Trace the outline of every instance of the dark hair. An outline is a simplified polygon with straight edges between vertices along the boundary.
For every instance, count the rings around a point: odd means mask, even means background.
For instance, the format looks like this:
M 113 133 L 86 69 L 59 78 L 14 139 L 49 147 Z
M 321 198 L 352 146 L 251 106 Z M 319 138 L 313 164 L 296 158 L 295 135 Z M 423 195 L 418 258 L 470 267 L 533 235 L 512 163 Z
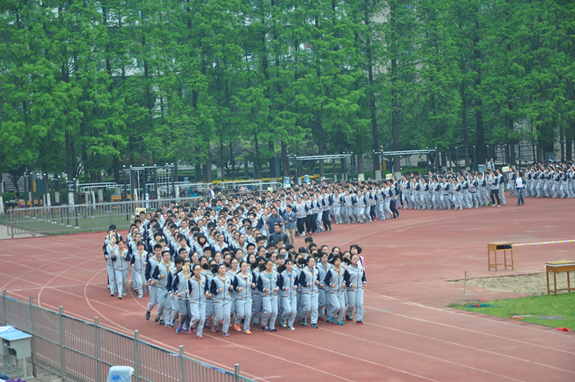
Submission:
M 350 252 L 351 254 L 351 250 L 354 248 L 356 248 L 359 255 L 360 253 L 361 255 L 362 250 L 363 249 L 356 244 L 354 244 L 350 246 Z
M 273 265 L 273 262 L 268 258 L 262 263 L 258 266 L 260 272 L 263 272 L 266 268 L 267 264 L 271 262 Z
M 201 270 L 203 268 L 198 264 L 194 264 L 193 266 L 192 264 L 192 268 L 191 271 L 194 272 L 196 267 L 200 267 Z
M 341 256 L 340 255 L 336 255 L 332 257 L 330 261 L 331 264 L 335 264 L 335 261 L 339 259 L 341 261 L 343 261 Z
M 183 264 L 184 262 L 183 258 L 179 256 L 176 256 L 174 259 L 174 264 Z
M 293 262 L 291 258 L 287 258 L 284 263 L 277 268 L 277 272 L 280 273 L 281 273 L 286 270 L 286 264 L 289 262 L 293 264 Z

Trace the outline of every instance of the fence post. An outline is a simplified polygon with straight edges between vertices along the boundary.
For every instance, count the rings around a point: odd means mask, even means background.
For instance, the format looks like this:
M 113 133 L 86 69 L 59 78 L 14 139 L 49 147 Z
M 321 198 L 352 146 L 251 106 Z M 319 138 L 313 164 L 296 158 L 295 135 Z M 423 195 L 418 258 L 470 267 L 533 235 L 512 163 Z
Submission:
M 63 382 L 65 382 L 65 372 L 66 368 L 65 363 L 65 334 L 63 324 L 63 306 L 59 306 L 59 319 L 60 341 L 60 368 L 61 378 Z
M 134 334 L 134 381 L 137 382 L 139 381 L 139 365 L 138 344 L 138 335 L 139 331 L 135 329 Z
M 36 376 L 35 352 L 34 349 L 35 342 L 34 335 L 33 314 L 33 297 L 30 297 L 29 300 L 30 325 L 30 335 L 32 335 L 31 342 L 31 354 L 32 372 L 32 376 Z
M 3 321 L 4 325 L 5 325 L 9 324 L 7 323 L 6 304 L 6 300 L 7 290 L 5 289 L 4 288 L 2 294 L 3 316 Z
M 239 364 L 235 364 L 234 371 L 234 381 L 237 382 L 239 381 L 240 366 Z
M 98 332 L 99 318 L 95 316 L 94 321 L 94 347 L 95 369 L 95 382 L 99 382 L 100 381 L 99 376 L 99 351 Z
M 180 344 L 179 349 L 179 357 L 178 361 L 179 367 L 179 381 L 181 382 L 185 382 L 184 375 L 184 368 L 183 363 L 184 349 L 183 351 L 184 346 Z

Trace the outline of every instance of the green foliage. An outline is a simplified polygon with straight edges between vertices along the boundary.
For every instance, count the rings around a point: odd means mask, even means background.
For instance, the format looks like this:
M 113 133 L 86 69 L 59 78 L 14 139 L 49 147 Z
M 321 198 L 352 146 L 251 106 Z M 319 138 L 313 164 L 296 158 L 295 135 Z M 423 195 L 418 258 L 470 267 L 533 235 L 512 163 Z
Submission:
M 296 154 L 368 153 L 372 150 L 469 147 L 477 146 L 479 161 L 485 156 L 485 144 L 516 143 L 528 138 L 546 149 L 559 139 L 575 139 L 575 6 L 568 0 L 468 0 L 353 0 L 342 2 L 331 0 L 184 0 L 97 0 L 75 1 L 68 0 L 24 1 L 9 0 L 0 2 L 0 171 L 18 178 L 23 172 L 38 171 L 97 181 L 112 174 L 118 181 L 121 165 L 163 163 L 215 165 L 226 170 L 225 177 L 235 177 L 245 159 L 255 164 L 257 177 L 265 166 L 270 176 L 288 175 L 285 156 Z M 283 174 L 275 174 L 275 156 L 284 157 Z M 319 171 L 324 175 L 324 165 L 320 160 Z

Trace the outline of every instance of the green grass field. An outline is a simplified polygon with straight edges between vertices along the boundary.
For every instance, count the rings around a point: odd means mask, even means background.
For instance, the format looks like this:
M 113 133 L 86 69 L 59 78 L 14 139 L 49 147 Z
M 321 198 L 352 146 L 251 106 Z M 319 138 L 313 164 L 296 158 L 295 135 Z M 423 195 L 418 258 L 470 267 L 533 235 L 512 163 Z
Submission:
M 566 327 L 575 330 L 575 293 L 563 293 L 556 296 L 552 295 L 547 295 L 521 298 L 478 302 L 476 304 L 486 304 L 493 305 L 493 307 L 474 307 L 462 306 L 458 304 L 451 304 L 447 307 L 473 312 L 495 316 L 508 318 L 519 315 L 532 315 L 532 317 L 523 317 L 522 321 L 553 327 Z M 554 320 L 538 319 L 539 316 L 563 316 L 566 318 Z

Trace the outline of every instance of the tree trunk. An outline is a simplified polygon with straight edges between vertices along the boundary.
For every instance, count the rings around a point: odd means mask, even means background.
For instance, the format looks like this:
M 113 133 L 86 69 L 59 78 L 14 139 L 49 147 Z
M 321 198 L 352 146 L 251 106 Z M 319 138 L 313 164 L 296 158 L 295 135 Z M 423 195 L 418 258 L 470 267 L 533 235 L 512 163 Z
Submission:
M 269 158 L 270 176 L 270 178 L 277 178 L 276 169 L 276 165 L 275 150 L 274 143 L 272 139 L 271 138 L 268 142 L 268 150 L 269 150 L 271 154 Z
M 397 59 L 393 58 L 391 60 L 391 87 L 392 109 L 392 147 L 393 151 L 399 151 L 399 121 L 400 115 L 398 98 L 397 79 Z M 400 171 L 400 157 L 396 155 L 393 158 L 394 163 L 393 167 L 395 172 Z
M 287 152 L 287 146 L 285 142 L 281 140 L 281 144 L 283 167 L 283 176 L 286 177 L 290 176 L 290 164 Z
M 485 135 L 483 122 L 482 105 L 482 100 L 480 95 L 476 95 L 475 104 L 476 129 L 477 141 L 477 157 L 478 163 L 485 163 L 486 159 L 485 144 Z M 477 74 L 474 83 L 475 91 L 478 92 L 481 85 L 481 68 L 480 64 L 481 58 L 481 54 L 479 46 L 479 23 L 475 22 L 476 35 L 473 40 L 474 44 L 473 53 L 476 65 L 475 70 Z

